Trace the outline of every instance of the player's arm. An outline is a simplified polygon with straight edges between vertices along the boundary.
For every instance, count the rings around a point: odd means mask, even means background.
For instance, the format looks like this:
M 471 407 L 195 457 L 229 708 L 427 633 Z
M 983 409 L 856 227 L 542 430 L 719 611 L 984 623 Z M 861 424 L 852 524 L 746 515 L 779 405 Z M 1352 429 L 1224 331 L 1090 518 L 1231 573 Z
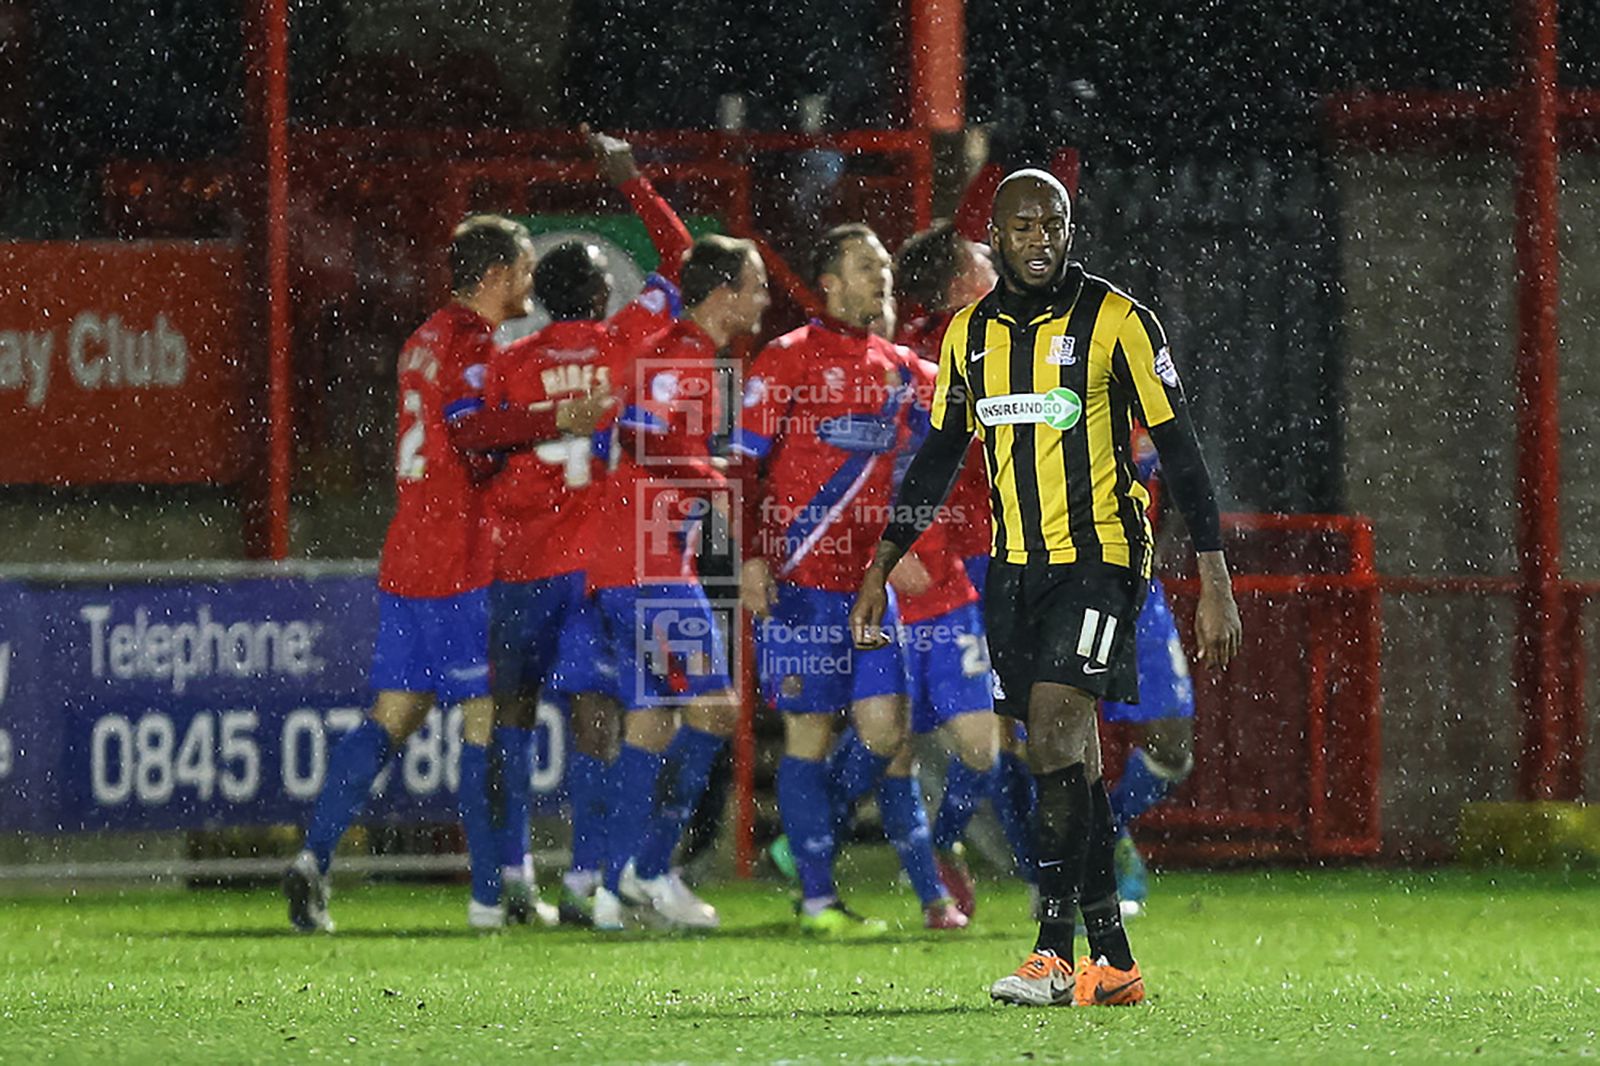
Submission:
M 772 529 L 767 529 L 768 508 L 762 506 L 768 491 L 765 481 L 766 467 L 781 444 L 792 414 L 794 390 L 790 386 L 787 372 L 795 356 L 777 342 L 766 347 L 758 356 L 746 377 L 739 416 L 732 437 L 726 476 L 740 487 L 741 602 L 757 617 L 766 617 L 776 599 L 776 587 L 772 573 L 772 560 L 782 556 L 782 531 L 774 520 Z
M 568 435 L 586 436 L 592 432 L 613 405 L 609 393 L 601 391 L 572 399 L 522 408 L 508 407 L 488 408 L 479 397 L 461 398 L 447 405 L 445 415 L 452 445 L 461 453 L 482 453 L 523 449 Z
M 959 364 L 958 336 L 964 336 L 966 330 L 952 327 L 945 334 L 929 416 L 929 430 L 905 474 L 896 497 L 891 520 L 869 565 L 851 612 L 851 627 L 858 648 L 873 648 L 888 643 L 880 625 L 887 607 L 887 584 L 891 572 L 933 520 L 961 472 L 976 424 L 970 393 Z
M 603 176 L 626 196 L 632 208 L 645 225 L 659 256 L 658 275 L 676 284 L 684 255 L 692 245 L 692 237 L 681 219 L 639 171 L 629 142 L 592 130 L 585 124 L 579 128 L 587 140 Z
M 1133 390 L 1137 411 L 1159 455 L 1164 485 L 1185 520 L 1197 557 L 1202 590 L 1195 618 L 1199 660 L 1214 666 L 1225 666 L 1237 652 L 1241 637 L 1241 625 L 1223 550 L 1219 512 L 1214 487 L 1189 414 L 1182 386 L 1161 326 L 1149 311 L 1136 305 L 1120 328 L 1113 357 L 1113 375 Z

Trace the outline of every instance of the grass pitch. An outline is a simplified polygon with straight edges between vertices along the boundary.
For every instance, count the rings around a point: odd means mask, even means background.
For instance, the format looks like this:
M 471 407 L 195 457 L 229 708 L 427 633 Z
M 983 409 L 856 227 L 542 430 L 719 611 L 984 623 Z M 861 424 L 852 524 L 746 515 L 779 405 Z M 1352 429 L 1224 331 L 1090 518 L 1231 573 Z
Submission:
M 271 891 L 101 894 L 0 901 L 0 1062 L 725 1062 L 746 1061 L 908 1063 L 1087 1061 L 1439 1061 L 1511 1062 L 1600 1055 L 1600 882 L 1590 876 L 1551 880 L 1528 873 L 1358 871 L 1169 874 L 1156 880 L 1149 912 L 1129 927 L 1152 993 L 1144 1007 L 1030 1010 L 990 1005 L 987 984 L 1016 965 L 1031 942 L 1025 894 L 1015 885 L 985 884 L 976 927 L 960 934 L 922 932 L 913 897 L 881 878 L 848 894 L 858 910 L 905 921 L 906 929 L 878 943 L 813 943 L 793 936 L 787 895 L 768 884 L 733 885 L 706 890 L 723 911 L 725 931 L 699 938 L 522 929 L 486 936 L 466 932 L 464 886 L 343 885 L 333 901 L 339 934 L 310 938 L 287 933 L 282 901 Z

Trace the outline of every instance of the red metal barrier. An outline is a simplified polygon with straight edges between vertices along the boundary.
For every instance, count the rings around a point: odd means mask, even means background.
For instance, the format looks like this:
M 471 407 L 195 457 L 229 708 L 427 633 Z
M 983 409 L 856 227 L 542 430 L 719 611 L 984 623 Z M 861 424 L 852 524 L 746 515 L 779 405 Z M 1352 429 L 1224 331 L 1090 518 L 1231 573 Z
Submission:
M 1199 672 L 1196 677 L 1195 771 L 1170 800 L 1140 819 L 1141 838 L 1158 858 L 1182 861 L 1214 861 L 1244 858 L 1326 858 L 1375 855 L 1381 847 L 1379 799 L 1380 736 L 1379 707 L 1381 621 L 1370 524 L 1365 519 L 1345 516 L 1228 515 L 1224 524 L 1246 638 L 1238 660 L 1224 672 Z M 1192 648 L 1193 605 L 1198 589 L 1190 556 L 1166 582 L 1187 648 Z M 1138 728 L 1109 725 L 1104 731 L 1107 768 L 1118 767 Z

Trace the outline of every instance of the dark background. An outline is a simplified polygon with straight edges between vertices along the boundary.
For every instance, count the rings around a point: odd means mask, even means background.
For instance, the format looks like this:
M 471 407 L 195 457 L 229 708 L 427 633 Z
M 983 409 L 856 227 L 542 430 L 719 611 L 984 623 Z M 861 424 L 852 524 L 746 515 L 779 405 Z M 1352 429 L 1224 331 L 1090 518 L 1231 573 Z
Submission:
M 1513 25 L 1507 0 L 1420 4 L 1404 0 L 1310 0 L 1296 5 L 1150 0 L 972 2 L 968 3 L 968 119 L 988 131 L 992 154 L 1008 163 L 1042 162 L 1058 144 L 1077 146 L 1085 162 L 1077 250 L 1088 264 L 1157 306 L 1184 360 L 1187 382 L 1227 508 L 1336 512 L 1344 508 L 1341 435 L 1344 374 L 1339 206 L 1324 104 L 1332 93 L 1495 88 L 1511 84 Z M 907 115 L 903 0 L 834 0 L 824 5 L 755 0 L 611 0 L 455 3 L 409 4 L 404 0 L 302 0 L 293 4 L 292 119 L 302 126 L 354 125 L 560 127 L 585 119 L 610 128 L 714 127 L 722 94 L 742 93 L 751 127 L 798 128 L 801 98 L 823 97 L 826 129 L 904 126 Z M 203 161 L 239 152 L 245 5 L 214 0 L 0 0 L 0 238 L 104 236 L 103 167 L 115 158 Z M 1600 5 L 1567 4 L 1561 14 L 1562 80 L 1569 88 L 1600 84 Z M 547 24 L 557 28 L 531 46 L 538 55 L 510 55 L 512 36 Z M 379 420 L 355 432 L 381 457 L 389 426 Z M 364 28 L 379 14 L 395 27 L 388 38 Z M 381 336 L 366 347 L 387 352 L 396 338 Z M 297 405 L 315 418 L 318 396 Z

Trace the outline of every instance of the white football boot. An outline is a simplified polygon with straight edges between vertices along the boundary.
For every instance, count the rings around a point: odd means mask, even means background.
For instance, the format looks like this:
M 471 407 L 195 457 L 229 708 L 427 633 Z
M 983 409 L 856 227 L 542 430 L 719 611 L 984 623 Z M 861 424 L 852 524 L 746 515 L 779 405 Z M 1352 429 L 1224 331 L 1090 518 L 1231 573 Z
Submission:
M 484 905 L 473 899 L 469 899 L 468 914 L 468 926 L 475 930 L 488 931 L 502 929 L 506 927 L 506 909 L 504 904 Z
M 302 850 L 283 875 L 282 886 L 288 902 L 290 919 L 294 928 L 303 932 L 334 932 L 335 926 L 329 914 L 328 906 L 331 895 L 331 878 L 319 871 L 315 857 L 310 850 Z
M 720 920 L 715 908 L 695 894 L 682 879 L 678 871 L 674 870 L 655 878 L 647 880 L 635 879 L 636 886 L 649 900 L 654 911 L 671 926 L 697 930 L 707 930 L 719 928 Z

